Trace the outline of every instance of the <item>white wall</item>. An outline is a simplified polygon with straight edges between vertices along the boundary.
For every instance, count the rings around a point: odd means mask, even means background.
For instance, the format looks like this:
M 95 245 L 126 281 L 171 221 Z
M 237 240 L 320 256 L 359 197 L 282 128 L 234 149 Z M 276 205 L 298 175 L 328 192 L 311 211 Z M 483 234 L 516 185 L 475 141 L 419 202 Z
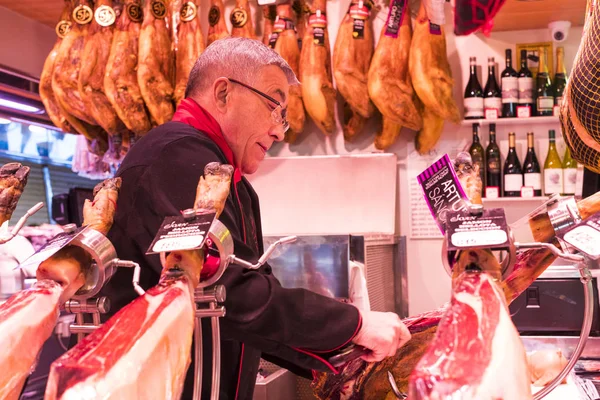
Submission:
M 34 20 L 27 18 L 4 7 L 0 7 L 0 64 L 11 68 L 34 77 L 39 78 L 47 55 L 52 48 L 56 40 L 56 35 L 53 29 Z
M 0 7 L 0 63 L 33 75 L 39 76 L 45 58 L 54 43 L 55 35 L 52 29 Z M 480 65 L 485 65 L 488 56 L 494 56 L 499 63 L 497 70 L 502 71 L 505 47 L 514 49 L 517 42 L 538 42 L 551 40 L 547 30 L 494 33 L 489 38 L 479 35 L 456 38 L 452 33 L 452 21 L 449 4 L 447 4 L 447 39 L 448 55 L 455 80 L 455 97 L 460 107 L 462 103 L 462 95 L 468 76 L 468 56 L 476 56 Z M 408 264 L 409 306 L 411 314 L 435 308 L 449 299 L 449 280 L 441 264 L 440 257 L 441 239 L 417 240 L 408 238 Z M 345 143 L 340 129 L 329 137 L 324 137 L 309 119 L 305 131 L 297 143 L 291 146 L 283 143 L 274 146 L 268 155 L 284 157 L 319 155 L 336 155 L 377 152 L 372 144 L 376 130 L 380 128 L 380 120 L 374 117 L 354 144 Z M 415 133 L 405 129 L 394 146 L 388 150 L 398 157 L 398 197 L 396 215 L 389 218 L 396 218 L 396 233 L 409 236 L 409 183 L 422 171 L 410 169 L 407 159 Z M 437 150 L 439 155 L 470 143 L 470 127 L 447 124 Z M 333 0 L 328 2 L 327 10 L 331 45 L 333 50 L 339 24 L 348 7 L 349 0 L 339 1 Z M 570 69 L 581 38 L 581 27 L 574 27 L 564 45 L 567 69 Z M 539 146 L 538 157 L 544 158 L 546 132 L 552 126 L 539 126 L 534 128 Z M 382 10 L 375 20 L 374 27 L 377 39 L 388 10 Z M 520 205 L 518 216 L 536 207 L 536 203 L 528 202 Z M 507 128 L 499 127 L 498 131 L 501 147 L 504 151 Z M 207 21 L 209 0 L 203 0 L 201 9 L 202 21 Z M 253 20 L 257 26 L 262 26 L 262 13 L 253 8 Z M 233 0 L 227 0 L 225 4 L 227 17 L 234 5 Z M 517 127 L 517 135 L 523 136 L 528 126 Z M 483 129 L 482 140 L 487 144 L 487 129 Z M 353 176 L 342 177 L 351 185 Z M 263 210 L 272 205 L 261 203 Z M 299 174 L 289 179 L 299 179 L 303 175 Z M 206 33 L 207 27 L 206 22 L 202 27 Z M 485 80 L 480 76 L 480 81 L 484 86 Z M 510 208 L 515 211 L 514 202 Z M 338 108 L 342 104 L 339 97 Z M 294 211 L 290 210 L 291 218 Z

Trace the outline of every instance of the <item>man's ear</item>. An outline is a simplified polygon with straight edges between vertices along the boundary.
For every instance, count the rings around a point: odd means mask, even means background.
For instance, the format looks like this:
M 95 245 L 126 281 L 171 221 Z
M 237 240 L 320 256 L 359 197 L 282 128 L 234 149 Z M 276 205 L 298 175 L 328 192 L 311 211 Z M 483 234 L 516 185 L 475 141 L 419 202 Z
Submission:
M 215 101 L 216 108 L 221 112 L 225 112 L 228 105 L 229 97 L 231 92 L 232 84 L 225 78 L 218 78 L 215 82 L 213 86 L 213 94 Z

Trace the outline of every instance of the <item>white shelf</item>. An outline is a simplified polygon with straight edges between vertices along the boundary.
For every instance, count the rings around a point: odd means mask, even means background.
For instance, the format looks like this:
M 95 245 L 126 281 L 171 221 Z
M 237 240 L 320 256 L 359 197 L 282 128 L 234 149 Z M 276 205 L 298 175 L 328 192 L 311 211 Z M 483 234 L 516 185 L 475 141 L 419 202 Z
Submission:
M 538 196 L 536 197 L 511 197 L 489 198 L 482 198 L 484 204 L 487 203 L 496 203 L 494 204 L 503 203 L 508 203 L 531 202 L 542 203 L 550 198 L 549 197 L 543 196 Z
M 517 125 L 552 124 L 557 124 L 560 122 L 558 116 L 539 116 L 541 117 L 517 118 L 499 118 L 495 120 L 485 119 L 463 120 L 461 124 L 464 126 L 470 126 L 475 123 L 479 123 L 481 125 L 488 125 L 494 122 L 497 126 L 506 125 Z

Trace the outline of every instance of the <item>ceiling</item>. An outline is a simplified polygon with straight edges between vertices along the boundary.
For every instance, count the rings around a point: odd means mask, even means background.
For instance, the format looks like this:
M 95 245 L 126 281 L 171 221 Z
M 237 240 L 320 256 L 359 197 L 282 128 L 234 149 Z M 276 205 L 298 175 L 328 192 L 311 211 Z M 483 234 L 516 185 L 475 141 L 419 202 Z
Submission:
M 569 20 L 573 26 L 583 26 L 586 4 L 586 0 L 507 0 L 495 18 L 493 31 L 503 31 L 547 28 L 549 22 L 559 20 Z M 0 0 L 0 5 L 54 28 L 62 10 L 64 0 Z

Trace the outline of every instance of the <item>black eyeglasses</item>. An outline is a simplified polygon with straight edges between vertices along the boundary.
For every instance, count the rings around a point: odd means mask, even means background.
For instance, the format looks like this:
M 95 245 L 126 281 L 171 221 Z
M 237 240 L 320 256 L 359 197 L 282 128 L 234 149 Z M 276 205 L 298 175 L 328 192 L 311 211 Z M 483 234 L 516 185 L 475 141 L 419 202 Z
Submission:
M 277 106 L 271 113 L 271 117 L 272 121 L 275 125 L 282 125 L 284 134 L 289 128 L 289 123 L 286 118 L 287 114 L 287 110 L 282 107 L 281 103 L 272 97 L 250 86 L 234 79 L 228 78 L 232 82 L 240 85 L 246 88 L 263 97 Z

